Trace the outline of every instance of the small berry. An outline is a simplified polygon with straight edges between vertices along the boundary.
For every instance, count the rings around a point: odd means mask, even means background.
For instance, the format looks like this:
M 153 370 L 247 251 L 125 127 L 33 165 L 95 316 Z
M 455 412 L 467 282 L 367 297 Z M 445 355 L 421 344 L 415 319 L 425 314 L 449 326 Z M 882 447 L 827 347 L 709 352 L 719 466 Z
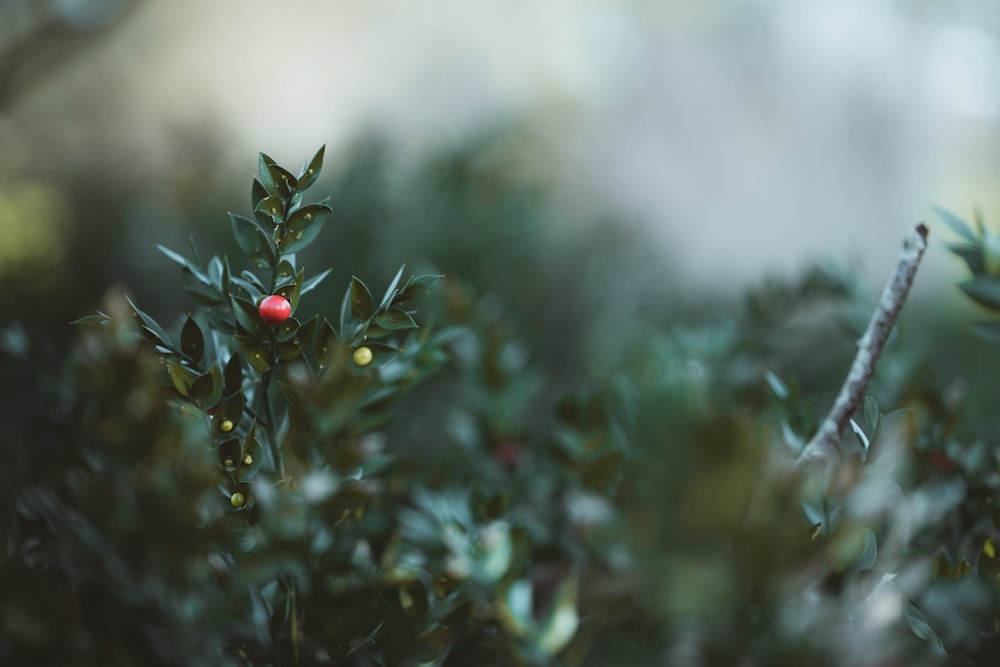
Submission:
M 266 323 L 272 326 L 277 326 L 285 322 L 291 316 L 291 305 L 287 298 L 281 295 L 271 295 L 264 298 L 258 306 L 258 311 L 262 320 Z
M 247 454 L 244 458 L 243 461 L 244 465 L 249 466 L 253 463 L 253 459 L 251 455 Z
M 233 459 L 227 457 L 224 461 L 224 467 L 229 468 L 233 466 Z
M 236 508 L 240 508 L 244 505 L 245 499 L 242 493 L 236 492 L 231 495 L 230 501 L 231 505 Z
M 355 350 L 353 354 L 353 359 L 356 365 L 363 366 L 370 364 L 373 359 L 373 354 L 370 348 L 366 346 L 362 346 Z
M 232 430 L 234 426 L 233 422 L 229 419 L 224 419 L 220 424 L 220 430 L 223 432 L 228 432 Z

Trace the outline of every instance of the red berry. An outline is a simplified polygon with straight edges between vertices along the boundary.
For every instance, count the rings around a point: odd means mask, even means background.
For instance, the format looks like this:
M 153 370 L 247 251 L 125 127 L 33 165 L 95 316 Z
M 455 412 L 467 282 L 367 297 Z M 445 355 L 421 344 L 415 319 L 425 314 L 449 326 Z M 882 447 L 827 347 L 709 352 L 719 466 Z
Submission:
M 277 326 L 283 323 L 290 317 L 291 311 L 291 304 L 284 296 L 278 295 L 272 295 L 264 298 L 259 304 L 258 309 L 261 319 L 267 324 L 273 326 Z

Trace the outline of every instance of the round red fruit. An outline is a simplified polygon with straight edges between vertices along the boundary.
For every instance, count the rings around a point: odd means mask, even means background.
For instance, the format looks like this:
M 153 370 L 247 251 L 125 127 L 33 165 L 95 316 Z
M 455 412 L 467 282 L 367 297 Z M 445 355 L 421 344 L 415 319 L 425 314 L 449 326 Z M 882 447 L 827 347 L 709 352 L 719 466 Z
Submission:
M 259 304 L 258 309 L 261 319 L 267 324 L 273 326 L 278 326 L 285 322 L 290 317 L 291 311 L 291 304 L 284 296 L 278 295 L 271 295 L 263 299 Z

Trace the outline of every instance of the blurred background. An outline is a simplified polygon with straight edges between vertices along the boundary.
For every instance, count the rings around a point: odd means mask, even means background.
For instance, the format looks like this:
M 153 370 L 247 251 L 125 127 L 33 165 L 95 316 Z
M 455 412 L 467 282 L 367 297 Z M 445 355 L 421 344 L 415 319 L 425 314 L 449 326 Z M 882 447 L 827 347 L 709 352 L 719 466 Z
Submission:
M 300 2 L 280 7 L 233 1 L 152 3 L 140 0 L 5 0 L 0 7 L 0 273 L 4 317 L 63 339 L 66 322 L 92 310 L 113 285 L 138 294 L 156 315 L 183 308 L 175 266 L 154 250 L 157 242 L 183 251 L 192 235 L 207 253 L 228 249 L 227 210 L 247 212 L 247 187 L 260 150 L 293 167 L 327 144 L 327 173 L 313 192 L 332 195 L 339 219 L 307 262 L 317 269 L 333 263 L 338 291 L 351 273 L 391 272 L 402 262 L 422 262 L 510 302 L 542 289 L 553 297 L 545 311 L 555 322 L 599 305 L 606 319 L 658 311 L 667 314 L 738 293 L 768 276 L 787 276 L 830 257 L 878 289 L 895 259 L 902 236 L 920 219 L 932 224 L 932 244 L 913 297 L 943 308 L 964 307 L 952 284 L 963 268 L 941 248 L 951 232 L 937 223 L 930 206 L 942 205 L 968 217 L 978 204 L 989 221 L 998 215 L 1000 80 L 1000 9 L 975 1 L 940 3 L 893 0 L 670 2 L 591 0 L 464 2 Z

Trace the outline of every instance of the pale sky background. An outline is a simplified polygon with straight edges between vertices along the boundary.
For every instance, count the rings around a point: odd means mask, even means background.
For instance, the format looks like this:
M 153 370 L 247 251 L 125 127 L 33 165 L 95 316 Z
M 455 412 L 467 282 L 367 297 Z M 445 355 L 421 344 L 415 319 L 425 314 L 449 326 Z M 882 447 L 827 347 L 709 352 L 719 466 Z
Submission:
M 11 178 L 40 158 L 26 137 L 59 137 L 68 154 L 50 159 L 82 160 L 93 144 L 129 157 L 128 169 L 154 173 L 170 164 L 175 131 L 207 120 L 216 124 L 233 162 L 253 168 L 259 149 L 295 166 L 324 142 L 332 156 L 365 129 L 377 128 L 393 138 L 407 156 L 462 139 L 510 118 L 520 118 L 535 139 L 523 167 L 574 206 L 623 210 L 654 230 L 670 262 L 678 262 L 693 284 L 743 285 L 768 273 L 789 274 L 818 256 L 854 257 L 878 285 L 889 272 L 905 232 L 921 219 L 932 227 L 932 245 L 917 287 L 951 286 L 963 269 L 940 245 L 952 235 L 930 212 L 936 203 L 968 217 L 976 204 L 1000 229 L 1000 4 L 977 2 L 905 2 L 901 0 L 772 0 L 655 2 L 636 0 L 427 0 L 305 1 L 266 3 L 243 0 L 142 2 L 104 39 L 0 116 L 0 176 Z M 57 0 L 52 6 L 81 22 L 101 20 L 78 12 L 84 7 L 118 7 L 126 0 Z M 74 102 L 99 105 L 99 115 L 75 116 Z

